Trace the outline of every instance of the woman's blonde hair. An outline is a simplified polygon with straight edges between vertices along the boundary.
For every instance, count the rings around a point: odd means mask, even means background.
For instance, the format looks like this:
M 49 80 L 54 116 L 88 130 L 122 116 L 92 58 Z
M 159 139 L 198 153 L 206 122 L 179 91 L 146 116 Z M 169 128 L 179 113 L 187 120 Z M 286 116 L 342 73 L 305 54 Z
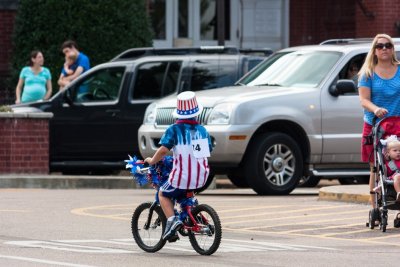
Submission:
M 393 39 L 388 35 L 386 34 L 380 33 L 382 34 L 377 34 L 373 40 L 372 43 L 371 47 L 367 55 L 364 63 L 358 74 L 360 78 L 359 77 L 360 80 L 363 74 L 365 77 L 365 79 L 370 78 L 372 77 L 374 70 L 374 69 L 378 62 L 375 53 L 375 46 L 377 43 L 379 38 L 384 38 L 388 40 L 393 46 L 392 60 L 391 60 L 394 65 L 400 64 L 396 56 Z

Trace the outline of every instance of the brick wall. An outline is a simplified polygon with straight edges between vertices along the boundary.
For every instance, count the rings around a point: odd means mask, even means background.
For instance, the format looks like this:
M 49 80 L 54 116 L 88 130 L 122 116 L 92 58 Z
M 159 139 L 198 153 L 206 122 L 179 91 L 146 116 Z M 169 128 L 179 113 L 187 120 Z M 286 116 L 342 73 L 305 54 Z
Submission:
M 9 113 L 0 113 L 0 173 L 4 173 L 8 174 L 13 173 L 37 173 L 49 174 L 49 131 L 48 120 L 52 117 L 52 113 L 17 114 Z
M 362 1 L 365 11 L 364 13 L 360 5 L 357 5 L 356 14 L 356 22 L 357 20 L 356 29 L 357 37 L 373 37 L 379 33 L 384 33 L 388 34 L 393 37 L 399 36 L 400 34 L 399 30 L 395 26 L 396 21 L 400 23 L 400 1 L 386 0 L 382 0 L 378 1 L 374 0 L 365 0 Z M 375 16 L 372 18 L 367 16 L 369 11 Z
M 290 46 L 310 44 L 316 44 L 328 39 L 339 38 L 351 38 L 355 37 L 356 25 L 355 19 L 356 5 L 356 0 L 326 0 L 322 1 L 318 0 L 299 0 L 295 1 L 290 1 L 290 31 L 289 44 Z

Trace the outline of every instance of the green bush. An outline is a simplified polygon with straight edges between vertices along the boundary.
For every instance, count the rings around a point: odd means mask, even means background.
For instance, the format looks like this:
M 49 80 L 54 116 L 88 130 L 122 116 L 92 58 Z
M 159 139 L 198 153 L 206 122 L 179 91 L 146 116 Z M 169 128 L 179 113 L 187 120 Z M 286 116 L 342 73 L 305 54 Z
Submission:
M 11 107 L 4 105 L 0 105 L 0 112 L 13 112 L 11 108 Z
M 53 82 L 53 93 L 58 91 L 57 81 L 64 61 L 64 57 L 59 49 L 65 40 L 71 39 L 77 42 L 79 50 L 86 54 L 89 58 L 92 66 L 108 61 L 118 54 L 127 49 L 137 47 L 152 46 L 153 34 L 150 27 L 150 20 L 146 13 L 144 0 L 33 0 L 20 0 L 17 12 L 13 38 L 13 54 L 11 76 L 12 83 L 11 88 L 15 88 L 20 70 L 25 66 L 29 59 L 30 52 L 37 49 L 43 52 L 45 59 L 44 65 L 50 69 Z

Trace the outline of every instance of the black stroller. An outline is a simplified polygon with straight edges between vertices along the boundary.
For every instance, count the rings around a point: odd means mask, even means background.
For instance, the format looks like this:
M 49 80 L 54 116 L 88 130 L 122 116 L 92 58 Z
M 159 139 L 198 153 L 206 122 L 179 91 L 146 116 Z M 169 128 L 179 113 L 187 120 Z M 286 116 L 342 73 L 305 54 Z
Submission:
M 400 203 L 396 202 L 397 195 L 393 185 L 393 180 L 389 180 L 387 174 L 385 152 L 385 146 L 379 141 L 391 135 L 396 135 L 399 139 L 400 135 L 400 116 L 393 116 L 382 119 L 379 123 L 375 123 L 377 118 L 374 118 L 373 123 L 373 127 L 371 139 L 374 148 L 373 152 L 374 162 L 375 185 L 377 190 L 369 193 L 375 194 L 376 208 L 369 211 L 369 219 L 366 226 L 373 230 L 376 225 L 375 222 L 379 221 L 379 228 L 384 232 L 386 232 L 386 228 L 388 224 L 388 210 L 400 210 Z M 395 227 L 400 227 L 400 213 L 397 213 L 395 217 L 394 224 Z

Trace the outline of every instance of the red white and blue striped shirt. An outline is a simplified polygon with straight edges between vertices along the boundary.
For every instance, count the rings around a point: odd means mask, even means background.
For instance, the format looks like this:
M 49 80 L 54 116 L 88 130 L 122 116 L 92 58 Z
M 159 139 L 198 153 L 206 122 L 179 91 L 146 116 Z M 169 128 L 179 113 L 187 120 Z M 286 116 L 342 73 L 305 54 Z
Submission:
M 197 121 L 192 119 L 185 120 L 179 120 L 174 124 L 168 127 L 160 141 L 161 145 L 173 150 L 173 159 L 174 157 L 173 167 L 168 180 L 169 184 L 176 188 L 190 190 L 200 188 L 206 183 L 209 173 L 209 167 L 207 157 L 212 149 L 211 142 L 208 132 L 203 126 L 199 125 Z

